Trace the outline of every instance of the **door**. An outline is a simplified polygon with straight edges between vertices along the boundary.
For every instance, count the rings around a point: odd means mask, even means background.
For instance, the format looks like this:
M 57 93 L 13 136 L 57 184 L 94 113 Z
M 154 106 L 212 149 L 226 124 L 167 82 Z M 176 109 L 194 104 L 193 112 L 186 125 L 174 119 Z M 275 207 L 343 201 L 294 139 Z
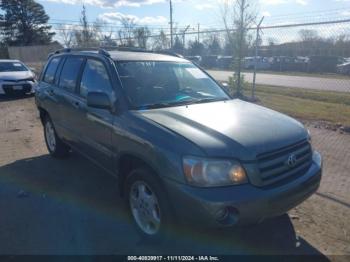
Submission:
M 56 91 L 55 90 L 55 95 L 59 102 L 59 110 L 61 127 L 62 129 L 61 134 L 64 139 L 70 144 L 75 147 L 79 147 L 81 143 L 81 125 L 82 121 L 81 117 L 81 108 L 83 104 L 80 98 L 77 93 L 77 89 L 79 76 L 82 69 L 83 64 L 85 60 L 83 57 L 75 56 L 68 56 L 64 62 L 61 71 L 58 83 L 58 87 Z
M 61 57 L 55 57 L 50 60 L 45 70 L 45 72 L 39 83 L 37 94 L 38 96 L 42 96 L 47 98 L 43 100 L 44 106 L 48 112 L 52 120 L 57 132 L 61 125 L 61 121 L 59 112 L 58 108 L 59 106 L 57 98 L 55 94 L 57 88 L 56 81 L 56 73 L 58 70 L 59 65 L 61 61 Z
M 113 148 L 111 139 L 112 139 L 113 122 L 114 116 L 109 110 L 92 108 L 87 106 L 86 101 L 88 92 L 102 92 L 108 95 L 112 100 L 113 89 L 108 71 L 103 61 L 97 59 L 89 58 L 86 62 L 83 70 L 79 87 L 79 95 L 83 104 L 80 108 L 81 112 L 81 118 L 83 121 L 81 124 L 81 138 L 83 141 L 83 150 L 86 155 L 98 162 L 101 166 L 110 171 L 112 170 Z

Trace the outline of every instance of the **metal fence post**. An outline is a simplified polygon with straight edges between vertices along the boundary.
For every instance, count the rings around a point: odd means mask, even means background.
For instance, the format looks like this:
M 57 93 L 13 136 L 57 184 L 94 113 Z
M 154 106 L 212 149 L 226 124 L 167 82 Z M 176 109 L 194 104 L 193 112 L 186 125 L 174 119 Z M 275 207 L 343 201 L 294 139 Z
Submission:
M 254 101 L 255 97 L 256 83 L 256 78 L 257 64 L 258 52 L 260 36 L 260 27 L 264 19 L 264 17 L 262 17 L 262 18 L 257 26 L 256 31 L 256 40 L 255 47 L 254 68 L 253 81 L 252 94 L 252 98 Z

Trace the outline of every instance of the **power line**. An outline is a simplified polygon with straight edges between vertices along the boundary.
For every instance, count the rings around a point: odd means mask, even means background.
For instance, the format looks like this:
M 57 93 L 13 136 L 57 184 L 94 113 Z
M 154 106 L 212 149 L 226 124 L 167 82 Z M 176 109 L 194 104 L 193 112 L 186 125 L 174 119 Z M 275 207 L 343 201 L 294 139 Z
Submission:
M 300 27 L 304 26 L 323 25 L 336 24 L 345 23 L 349 23 L 350 19 L 345 19 L 343 20 L 329 21 L 321 22 L 301 23 L 294 23 L 282 25 L 264 26 L 258 27 L 262 30 L 263 29 L 272 29 L 283 28 Z M 219 33 L 223 33 L 228 31 L 233 32 L 237 29 L 228 29 L 230 30 L 222 29 L 210 29 L 208 30 L 204 30 L 199 32 L 201 34 Z M 198 32 L 199 31 L 194 30 L 186 33 L 187 35 L 191 35 L 198 34 Z M 159 37 L 159 35 L 150 35 L 149 38 Z M 248 28 L 248 30 L 255 30 L 258 28 L 254 27 L 250 27 L 252 28 Z M 181 35 L 181 33 L 175 33 L 172 35 Z M 170 34 L 165 34 L 166 36 L 170 36 Z M 136 38 L 132 38 L 130 39 L 134 39 Z M 117 39 L 112 39 L 115 40 Z M 124 40 L 126 39 L 121 39 Z
M 324 21 L 327 16 L 326 20 L 331 21 L 339 18 L 340 11 L 341 12 L 350 12 L 350 8 L 344 8 L 342 9 L 335 9 L 319 11 L 305 12 L 298 13 L 273 16 L 269 17 L 265 17 L 265 20 L 268 20 L 269 22 L 284 21 L 288 18 L 296 23 L 297 21 L 294 20 L 299 19 L 297 20 L 303 19 L 304 21 L 309 20 L 315 20 L 315 18 L 320 18 Z M 209 24 L 204 24 L 205 26 L 210 27 L 218 27 L 222 25 L 221 23 L 211 23 Z M 334 17 L 330 17 L 330 14 L 334 14 Z

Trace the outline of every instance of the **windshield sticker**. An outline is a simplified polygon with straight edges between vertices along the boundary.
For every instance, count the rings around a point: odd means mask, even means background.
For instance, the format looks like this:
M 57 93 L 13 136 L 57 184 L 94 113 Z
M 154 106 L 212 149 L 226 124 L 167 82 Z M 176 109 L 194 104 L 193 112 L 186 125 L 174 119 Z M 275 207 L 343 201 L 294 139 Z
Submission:
M 194 78 L 199 79 L 206 79 L 207 77 L 207 75 L 197 68 L 186 68 L 186 69 Z
M 23 66 L 19 63 L 14 63 L 13 65 L 16 67 L 21 67 Z

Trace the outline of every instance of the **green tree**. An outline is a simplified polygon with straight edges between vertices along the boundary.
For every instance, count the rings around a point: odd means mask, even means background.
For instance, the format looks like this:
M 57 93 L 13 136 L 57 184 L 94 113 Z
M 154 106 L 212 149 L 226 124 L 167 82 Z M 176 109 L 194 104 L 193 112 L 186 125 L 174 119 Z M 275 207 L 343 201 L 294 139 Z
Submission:
M 51 28 L 47 23 L 50 17 L 46 14 L 42 5 L 32 0 L 2 0 L 0 3 L 0 7 L 3 13 L 2 17 L 3 23 L 1 23 L 1 27 L 3 42 L 7 45 L 22 45 L 45 44 L 50 43 L 55 33 L 50 32 Z
M 196 40 L 194 41 L 190 41 L 189 44 L 188 52 L 189 50 L 189 55 L 193 56 L 197 56 L 200 55 L 200 56 L 204 54 L 205 49 L 204 45 Z
M 172 50 L 177 53 L 183 53 L 184 49 L 184 46 L 182 41 L 178 35 L 176 35 L 175 38 L 173 46 L 173 49 Z
M 204 44 L 206 48 L 209 55 L 220 55 L 222 52 L 222 50 L 219 37 L 215 34 L 210 34 Z M 232 55 L 233 52 L 229 54 Z

